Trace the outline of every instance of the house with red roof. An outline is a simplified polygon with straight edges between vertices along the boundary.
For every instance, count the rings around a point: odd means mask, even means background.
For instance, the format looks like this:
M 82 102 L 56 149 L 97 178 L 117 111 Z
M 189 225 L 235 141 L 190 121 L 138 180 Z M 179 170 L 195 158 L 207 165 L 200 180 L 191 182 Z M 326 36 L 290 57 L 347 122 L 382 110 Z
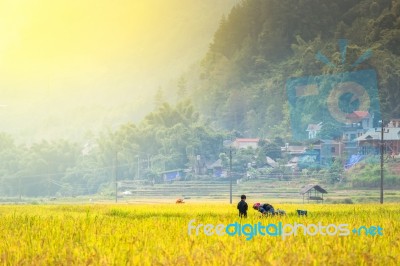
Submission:
M 373 126 L 374 115 L 369 113 L 368 111 L 354 111 L 354 112 L 347 115 L 346 114 L 346 118 L 349 122 L 343 128 L 343 140 L 346 141 L 352 141 L 357 138 L 361 136 L 370 129 L 374 127 Z
M 354 154 L 358 153 L 358 142 L 355 140 L 360 137 L 373 127 L 374 115 L 369 113 L 368 111 L 353 111 L 355 112 L 345 115 L 348 122 L 345 126 L 342 127 L 343 132 L 342 139 L 345 146 L 345 150 L 347 154 Z

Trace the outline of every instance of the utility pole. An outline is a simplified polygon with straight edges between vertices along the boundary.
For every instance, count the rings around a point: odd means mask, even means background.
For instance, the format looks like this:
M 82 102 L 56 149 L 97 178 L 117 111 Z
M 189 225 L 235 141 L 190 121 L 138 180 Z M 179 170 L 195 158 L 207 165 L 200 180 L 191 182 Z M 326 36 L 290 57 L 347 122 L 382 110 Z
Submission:
M 383 122 L 382 120 L 381 129 L 381 137 L 380 154 L 380 172 L 381 176 L 380 189 L 380 203 L 383 204 L 383 187 L 384 169 L 384 133 Z
M 117 204 L 118 200 L 118 185 L 117 181 L 118 181 L 117 175 L 118 171 L 118 151 L 116 151 L 115 156 L 115 201 Z
M 138 159 L 137 164 L 137 178 L 139 181 L 140 177 L 140 157 L 141 156 L 137 155 Z
M 47 168 L 46 166 L 47 174 L 47 194 L 50 199 L 51 188 L 51 185 L 50 170 L 49 164 L 51 163 L 47 162 Z
M 18 190 L 19 196 L 19 200 L 20 202 L 22 198 L 21 191 L 21 177 L 22 176 L 18 175 Z
M 380 203 L 383 204 L 383 197 L 384 199 L 383 189 L 384 169 L 384 153 L 385 149 L 384 138 L 384 133 L 388 133 L 388 129 L 385 129 L 383 120 L 381 120 L 381 129 L 379 130 L 375 129 L 376 132 L 380 132 L 381 133 L 380 144 L 380 174 L 381 178 L 380 183 Z
M 230 162 L 229 160 L 230 168 L 229 176 L 230 180 L 230 204 L 232 204 L 232 148 L 230 145 L 230 151 L 229 156 Z

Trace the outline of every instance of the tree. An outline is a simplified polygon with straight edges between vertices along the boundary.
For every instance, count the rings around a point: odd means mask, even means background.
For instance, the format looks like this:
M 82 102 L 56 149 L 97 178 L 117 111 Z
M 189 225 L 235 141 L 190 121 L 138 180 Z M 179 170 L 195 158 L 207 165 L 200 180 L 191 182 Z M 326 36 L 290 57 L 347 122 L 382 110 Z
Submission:
M 155 107 L 159 106 L 165 102 L 166 102 L 166 100 L 163 89 L 162 87 L 159 87 L 156 92 L 156 93 L 154 97 L 154 103 Z
M 177 95 L 177 101 L 179 101 L 186 96 L 187 92 L 187 83 L 186 79 L 182 76 L 181 76 L 178 81 L 177 88 L 178 86 Z
M 330 167 L 328 173 L 329 171 L 328 180 L 331 184 L 332 182 L 332 184 L 340 181 L 344 172 L 343 160 L 340 158 L 336 158 L 336 159 Z
M 342 136 L 342 130 L 341 126 L 337 123 L 333 123 L 329 121 L 323 124 L 321 129 L 317 136 L 318 137 L 322 139 L 340 139 Z

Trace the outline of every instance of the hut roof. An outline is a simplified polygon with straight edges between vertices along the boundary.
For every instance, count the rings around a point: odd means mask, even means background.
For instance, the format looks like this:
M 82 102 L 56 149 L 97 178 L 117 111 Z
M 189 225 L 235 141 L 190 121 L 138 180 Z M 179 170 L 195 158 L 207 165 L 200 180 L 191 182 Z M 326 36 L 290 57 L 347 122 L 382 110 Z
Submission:
M 327 191 L 320 186 L 318 185 L 311 184 L 307 185 L 301 189 L 300 194 L 304 194 L 313 189 L 314 189 L 321 193 L 328 193 Z

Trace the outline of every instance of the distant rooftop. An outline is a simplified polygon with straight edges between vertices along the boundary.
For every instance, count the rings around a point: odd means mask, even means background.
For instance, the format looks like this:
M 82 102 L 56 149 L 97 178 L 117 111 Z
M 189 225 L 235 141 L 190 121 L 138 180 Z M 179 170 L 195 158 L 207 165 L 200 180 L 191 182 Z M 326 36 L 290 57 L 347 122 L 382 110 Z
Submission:
M 259 142 L 259 138 L 238 138 L 234 141 L 239 142 Z
M 300 194 L 304 194 L 308 192 L 313 189 L 314 189 L 319 192 L 322 193 L 328 193 L 327 191 L 320 186 L 318 185 L 312 184 L 310 184 L 301 189 Z
M 346 118 L 354 121 L 358 121 L 365 118 L 369 117 L 370 115 L 368 111 L 353 111 L 355 112 L 346 115 Z
M 375 140 L 379 140 L 381 139 L 381 135 L 380 128 L 376 129 L 378 130 L 372 129 L 368 130 L 366 133 L 359 137 L 354 140 L 356 141 Z M 398 128 L 386 128 L 387 132 L 384 132 L 384 140 L 400 140 L 400 128 L 396 127 Z

